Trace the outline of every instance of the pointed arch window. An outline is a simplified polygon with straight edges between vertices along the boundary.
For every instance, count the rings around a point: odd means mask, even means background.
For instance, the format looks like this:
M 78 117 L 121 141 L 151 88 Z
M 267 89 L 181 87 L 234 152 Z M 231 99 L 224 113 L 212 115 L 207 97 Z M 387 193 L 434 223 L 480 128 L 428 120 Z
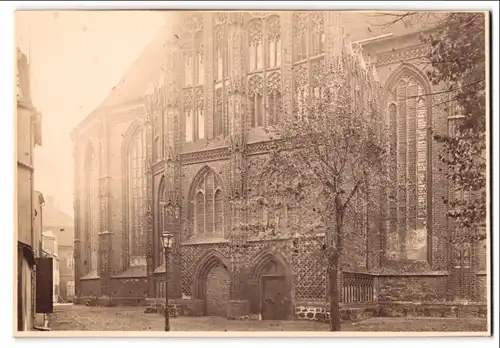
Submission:
M 249 66 L 249 71 L 253 72 L 261 70 L 263 67 L 263 51 L 264 41 L 263 24 L 261 19 L 254 19 L 249 22 L 248 27 L 248 34 Z
M 267 45 L 267 68 L 275 68 L 281 66 L 281 29 L 280 16 L 274 15 L 267 18 L 266 23 Z
M 282 102 L 281 93 L 281 70 L 280 70 L 282 58 L 281 27 L 281 19 L 279 15 L 272 14 L 263 19 L 256 18 L 249 21 L 247 28 L 247 38 L 249 59 L 248 66 L 250 75 L 247 80 L 248 88 L 248 98 L 247 102 L 248 122 L 251 127 L 266 127 L 276 125 L 281 119 Z
M 295 12 L 293 16 L 293 27 L 292 34 L 294 42 L 293 51 L 294 62 L 300 61 L 320 55 L 324 54 L 326 44 L 325 21 L 325 14 L 322 12 Z
M 311 13 L 310 16 L 311 40 L 311 48 L 310 48 L 312 56 L 316 56 L 324 53 L 325 51 L 326 38 L 324 24 L 325 19 L 324 14 L 320 13 Z
M 278 124 L 281 122 L 282 110 L 281 79 L 281 75 L 277 70 L 268 75 L 268 87 L 267 92 L 268 117 L 267 124 L 273 126 Z
M 99 229 L 98 212 L 98 175 L 97 158 L 93 148 L 90 144 L 87 154 L 85 166 L 85 184 L 86 196 L 85 215 L 86 219 L 87 251 L 88 258 L 87 263 L 91 272 L 97 270 L 98 264 L 98 233 Z
M 389 193 L 389 205 L 388 214 L 396 218 L 389 221 L 389 233 L 398 237 L 393 239 L 393 245 L 388 245 L 391 257 L 409 260 L 427 260 L 428 219 L 427 208 L 431 203 L 427 193 L 429 188 L 427 179 L 430 171 L 428 148 L 431 138 L 428 133 L 428 102 L 425 96 L 425 88 L 420 78 L 416 78 L 412 70 L 403 70 L 400 76 L 388 90 L 387 120 L 392 141 L 390 149 L 392 164 L 389 169 L 391 181 L 396 183 Z
M 146 264 L 146 257 L 144 219 L 146 211 L 144 204 L 146 200 L 146 185 L 145 164 L 146 156 L 145 151 L 146 147 L 145 132 L 140 126 L 130 139 L 126 153 L 127 158 L 126 179 L 127 191 L 126 189 L 127 215 L 128 248 L 129 266 L 137 266 Z
M 205 68 L 204 34 L 202 24 L 196 32 L 185 40 L 187 51 L 184 56 L 185 62 L 185 79 L 183 104 L 184 112 L 184 138 L 185 142 L 189 143 L 206 137 L 205 130 L 205 110 L 203 96 L 205 77 Z
M 325 24 L 325 13 L 321 12 L 295 12 L 292 19 L 293 23 L 292 34 L 293 38 L 294 86 L 294 111 L 299 117 L 303 117 L 306 111 L 306 105 L 311 101 L 319 100 L 324 94 L 324 79 L 326 67 L 324 57 L 326 41 Z
M 228 100 L 229 66 L 228 49 L 227 28 L 225 24 L 218 24 L 215 28 L 215 65 L 214 76 L 215 84 L 214 91 L 215 94 L 213 122 L 213 137 L 226 136 L 229 134 L 229 124 L 228 120 L 229 110 Z
M 185 63 L 184 72 L 185 85 L 186 87 L 194 85 L 193 84 L 193 73 L 194 71 L 193 56 L 192 52 L 187 51 L 184 55 L 184 65 Z
M 224 236 L 224 203 L 222 182 L 218 176 L 208 167 L 201 171 L 197 176 L 193 182 L 191 193 L 190 206 L 190 217 L 193 222 L 193 234 L 199 236 L 205 235 L 210 236 Z
M 260 127 L 264 125 L 264 114 L 263 91 L 263 80 L 262 76 L 258 75 L 252 75 L 249 80 L 249 109 L 252 127 Z
M 195 35 L 195 57 L 196 79 L 196 84 L 199 85 L 203 85 L 204 83 L 204 60 L 203 37 L 203 33 L 202 31 L 198 31 Z
M 221 81 L 228 77 L 228 67 L 229 63 L 228 54 L 227 33 L 224 25 L 217 25 L 215 28 L 215 72 L 214 76 L 216 81 Z

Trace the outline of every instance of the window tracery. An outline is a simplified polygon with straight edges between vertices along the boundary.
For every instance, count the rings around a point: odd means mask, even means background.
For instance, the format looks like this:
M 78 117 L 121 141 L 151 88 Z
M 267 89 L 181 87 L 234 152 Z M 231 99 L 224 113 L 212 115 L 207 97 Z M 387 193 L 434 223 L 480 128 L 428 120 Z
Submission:
M 191 218 L 193 222 L 193 234 L 198 236 L 205 235 L 212 235 L 223 236 L 224 232 L 224 203 L 222 182 L 212 169 L 206 167 L 202 172 L 198 174 L 193 183 L 190 212 L 191 211 Z
M 281 75 L 279 71 L 275 71 L 270 73 L 268 77 L 268 103 L 269 115 L 268 124 L 272 126 L 278 124 L 281 120 L 281 108 L 282 104 L 281 85 Z
M 184 91 L 185 95 L 184 100 L 184 108 L 185 142 L 189 143 L 197 140 L 205 138 L 205 111 L 203 95 L 203 86 L 205 83 L 205 57 L 203 23 L 203 15 L 199 13 L 188 15 L 184 22 L 184 26 L 186 38 L 184 40 L 186 52 L 184 54 L 184 74 L 185 78 Z
M 214 75 L 215 89 L 214 87 L 215 96 L 213 131 L 214 137 L 223 136 L 227 136 L 229 132 L 227 119 L 228 111 L 227 96 L 228 90 L 227 85 L 229 74 L 229 55 L 227 35 L 227 29 L 226 25 L 227 21 L 227 15 L 225 12 L 224 15 L 216 15 L 215 40 L 215 71 Z
M 390 179 L 397 184 L 390 191 L 389 209 L 388 213 L 397 218 L 389 222 L 389 231 L 398 236 L 398 245 L 390 245 L 388 249 L 392 250 L 392 257 L 398 257 L 411 260 L 427 260 L 427 207 L 429 198 L 427 194 L 427 179 L 429 167 L 427 147 L 430 140 L 428 134 L 428 101 L 421 96 L 425 95 L 423 84 L 406 71 L 389 90 L 389 103 L 386 110 L 392 142 L 389 150 L 394 163 L 390 168 Z
M 300 12 L 295 12 L 293 16 L 293 26 L 292 33 L 294 40 L 294 62 L 299 61 L 319 55 L 324 54 L 326 41 L 325 26 L 325 14 L 321 12 L 312 12 L 308 13 Z
M 195 54 L 196 58 L 195 63 L 195 67 L 196 83 L 198 85 L 203 85 L 204 83 L 204 60 L 203 37 L 203 33 L 199 30 L 195 35 Z
M 127 187 L 128 219 L 127 224 L 129 247 L 129 266 L 145 265 L 146 260 L 145 243 L 145 231 L 143 222 L 145 211 L 144 203 L 146 200 L 146 194 L 147 186 L 145 168 L 146 155 L 145 152 L 146 146 L 145 133 L 142 128 L 138 128 L 128 143 L 127 156 Z
M 251 120 L 251 127 L 258 127 L 263 126 L 264 116 L 263 90 L 263 79 L 261 75 L 252 75 L 249 80 L 249 95 L 248 93 L 250 114 L 252 115 Z
M 247 32 L 248 48 L 249 56 L 248 71 L 250 75 L 247 82 L 248 86 L 248 98 L 247 107 L 250 127 L 265 127 L 274 125 L 280 121 L 281 117 L 280 113 L 282 100 L 281 81 L 281 72 L 280 70 L 282 57 L 281 30 L 281 20 L 279 15 L 271 14 L 272 15 L 256 16 L 248 22 Z
M 264 43 L 263 24 L 261 19 L 254 19 L 249 22 L 248 27 L 248 35 L 249 57 L 249 72 L 253 72 L 261 70 L 263 67 L 263 47 Z
M 268 68 L 273 68 L 281 66 L 281 25 L 279 16 L 274 15 L 267 19 L 267 56 L 268 56 L 267 65 Z
M 325 24 L 325 13 L 321 12 L 295 12 L 293 16 L 293 25 L 292 34 L 293 38 L 294 84 L 294 109 L 299 117 L 303 117 L 306 110 L 306 106 L 310 99 L 317 100 L 324 94 L 324 79 L 326 72 L 324 57 L 326 41 Z

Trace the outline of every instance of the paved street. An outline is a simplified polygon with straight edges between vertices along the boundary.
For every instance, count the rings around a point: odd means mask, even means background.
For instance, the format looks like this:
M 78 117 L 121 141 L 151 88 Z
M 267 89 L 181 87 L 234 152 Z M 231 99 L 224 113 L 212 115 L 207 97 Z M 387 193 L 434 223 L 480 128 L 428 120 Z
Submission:
M 164 327 L 163 317 L 156 314 L 149 314 L 143 313 L 143 308 L 137 307 L 115 307 L 55 306 L 54 312 L 50 317 L 50 326 L 52 330 L 103 331 L 163 331 Z M 171 319 L 171 331 L 328 331 L 328 325 L 315 322 L 303 321 L 242 321 L 228 320 L 218 317 L 181 317 Z M 487 323 L 486 319 L 421 318 L 411 319 L 395 318 L 375 318 L 356 323 L 343 323 L 343 331 L 487 331 Z

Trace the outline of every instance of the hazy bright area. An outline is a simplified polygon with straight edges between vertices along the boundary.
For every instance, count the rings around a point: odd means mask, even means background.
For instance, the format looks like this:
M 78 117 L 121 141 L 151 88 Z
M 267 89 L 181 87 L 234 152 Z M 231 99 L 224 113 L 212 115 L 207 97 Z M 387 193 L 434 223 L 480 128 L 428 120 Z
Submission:
M 146 11 L 58 11 L 17 11 L 15 18 L 17 46 L 27 55 L 31 65 L 31 88 L 34 104 L 42 113 L 42 146 L 35 151 L 35 189 L 42 192 L 45 196 L 54 196 L 57 204 L 62 211 L 72 215 L 73 211 L 73 168 L 71 130 L 102 102 L 115 84 L 119 81 L 125 71 L 164 24 L 164 16 L 162 12 Z

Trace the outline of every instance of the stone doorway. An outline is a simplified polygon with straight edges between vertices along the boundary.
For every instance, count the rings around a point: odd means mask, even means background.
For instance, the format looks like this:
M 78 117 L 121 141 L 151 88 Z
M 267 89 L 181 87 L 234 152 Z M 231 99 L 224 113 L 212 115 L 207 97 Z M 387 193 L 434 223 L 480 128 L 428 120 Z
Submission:
M 201 315 L 220 316 L 225 317 L 227 304 L 229 300 L 230 276 L 228 269 L 229 262 L 221 253 L 216 250 L 210 250 L 200 259 L 193 275 L 193 295 L 199 304 L 199 311 Z
M 226 317 L 226 307 L 229 297 L 230 278 L 228 272 L 221 263 L 214 266 L 208 271 L 205 282 L 205 315 L 212 316 L 217 316 Z
M 290 317 L 291 309 L 291 287 L 287 264 L 281 256 L 269 252 L 261 255 L 254 264 L 248 286 L 248 297 L 250 301 L 250 309 L 252 313 L 259 314 L 263 320 L 285 320 Z
M 262 320 L 286 320 L 288 316 L 290 303 L 288 287 L 285 275 L 264 275 L 262 278 L 262 283 L 261 310 Z

